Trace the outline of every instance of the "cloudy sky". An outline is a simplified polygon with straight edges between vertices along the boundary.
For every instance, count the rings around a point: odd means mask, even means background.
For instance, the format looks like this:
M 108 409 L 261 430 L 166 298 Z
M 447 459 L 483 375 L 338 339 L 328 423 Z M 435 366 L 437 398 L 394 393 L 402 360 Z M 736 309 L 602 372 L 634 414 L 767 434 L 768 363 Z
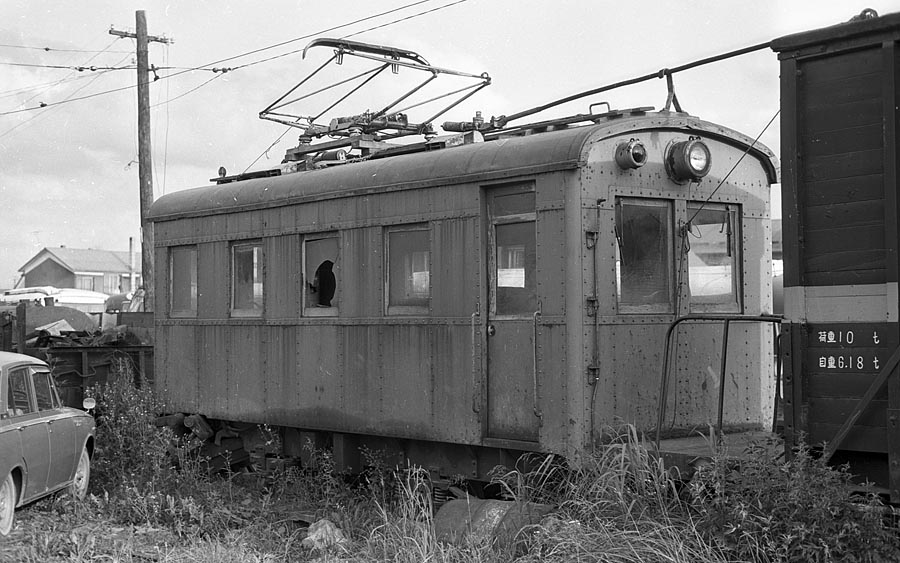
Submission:
M 127 250 L 129 236 L 139 240 L 136 100 L 133 40 L 109 35 L 109 29 L 134 31 L 136 10 L 145 10 L 149 34 L 173 39 L 172 44 L 150 43 L 150 63 L 160 68 L 151 89 L 155 195 L 208 184 L 221 165 L 231 173 L 277 166 L 288 148 L 297 145 L 297 133 L 257 115 L 331 55 L 328 49 L 311 50 L 304 61 L 299 51 L 314 37 L 343 37 L 416 51 L 435 66 L 477 74 L 489 73 L 492 85 L 436 121 L 470 119 L 478 109 L 486 116 L 510 114 L 568 95 L 797 32 L 843 22 L 869 6 L 882 14 L 900 10 L 899 0 L 696 0 L 625 2 L 590 0 L 432 0 L 334 1 L 148 0 L 139 3 L 121 0 L 62 2 L 55 0 L 0 0 L 0 288 L 9 287 L 18 279 L 18 269 L 44 246 Z M 684 110 L 756 137 L 778 110 L 778 66 L 775 54 L 767 50 L 675 75 L 676 92 Z M 533 119 L 587 112 L 590 103 L 606 101 L 614 108 L 665 105 L 665 81 L 655 80 L 555 108 Z M 375 94 L 403 91 L 411 74 L 403 71 L 396 85 L 374 84 Z M 762 134 L 762 142 L 779 152 L 778 120 Z M 348 112 L 360 112 L 382 103 L 375 99 L 349 100 Z M 458 83 L 440 77 L 438 90 L 456 88 Z M 312 114 L 322 107 L 296 107 L 297 114 Z M 212 67 L 236 69 L 214 74 Z

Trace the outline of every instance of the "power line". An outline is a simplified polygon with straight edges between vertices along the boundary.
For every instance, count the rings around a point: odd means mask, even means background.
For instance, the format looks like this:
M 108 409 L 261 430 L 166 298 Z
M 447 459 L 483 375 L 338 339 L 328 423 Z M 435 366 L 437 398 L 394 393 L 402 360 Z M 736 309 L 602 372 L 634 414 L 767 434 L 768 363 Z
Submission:
M 398 23 L 437 11 L 444 8 L 467 1 L 468 0 L 457 0 L 457 1 L 443 6 L 394 20 L 365 30 L 342 36 L 342 38 L 351 37 L 363 33 Z M 227 70 L 237 70 L 278 59 L 283 57 L 302 52 L 305 49 L 298 49 L 248 63 L 229 69 Z M 336 30 L 341 27 L 345 27 L 377 16 L 370 18 L 366 18 L 345 25 L 323 30 L 297 38 L 291 41 L 297 41 L 319 36 L 323 33 Z M 405 8 L 416 4 L 411 4 Z M 421 2 L 415 3 L 420 5 Z
M 42 111 L 21 122 L 0 134 L 0 138 L 1 138 L 30 122 L 44 116 L 55 107 L 70 100 L 73 96 L 82 90 L 90 86 L 99 79 L 106 73 L 101 73 L 93 77 L 91 81 L 77 89 L 61 102 L 54 104 L 46 104 L 42 107 L 50 108 L 46 111 Z M 131 55 L 127 55 L 122 60 Z M 37 93 L 32 98 L 38 95 Z
M 11 97 L 16 95 L 43 88 L 56 86 L 66 82 L 86 79 L 91 77 L 93 75 L 87 74 L 81 74 L 74 77 L 71 73 L 69 77 L 24 87 L 4 91 L 0 91 L 0 98 Z
M 29 63 L 19 63 L 0 61 L 0 65 L 23 67 L 58 69 L 74 70 L 79 72 L 88 71 L 119 70 L 134 70 L 135 66 L 119 67 L 109 67 L 87 66 L 54 65 L 37 64 Z
M 386 15 L 435 0 L 418 0 L 418 1 L 396 8 L 325 29 L 309 34 L 268 46 L 256 49 L 237 55 L 202 65 L 190 70 L 200 70 L 210 66 L 215 65 L 276 48 L 323 34 L 329 32 Z M 236 69 L 243 68 L 292 54 L 303 51 L 301 50 L 292 51 L 273 57 L 249 63 L 234 68 Z M 186 70 L 169 76 L 171 77 L 189 71 Z
M 130 53 L 130 51 L 112 51 L 104 50 L 100 51 L 77 49 L 66 49 L 46 47 L 27 46 L 7 44 L 0 44 L 0 47 L 7 48 L 34 50 L 38 50 L 46 52 L 56 52 L 79 53 L 101 53 L 105 52 L 118 54 L 125 53 Z
M 342 38 L 347 38 L 385 27 L 421 16 L 444 9 L 467 1 L 468 0 L 457 0 L 451 3 L 416 14 L 366 29 L 343 36 Z
M 174 98 L 168 99 L 164 102 L 159 102 L 150 107 L 154 108 L 165 105 L 167 105 L 196 91 L 210 83 L 215 80 L 225 75 L 223 74 L 217 74 L 213 76 L 213 77 L 197 86 L 185 92 L 180 94 Z
M 435 0 L 418 0 L 418 1 L 393 9 L 359 19 L 279 43 L 250 51 L 244 53 L 173 73 L 160 78 L 166 79 L 197 70 L 211 70 L 205 67 L 219 64 L 253 54 L 268 50 L 313 37 L 332 31 L 353 25 L 418 5 L 433 1 Z M 74 102 L 131 89 L 137 85 L 131 85 L 81 97 L 69 99 L 59 102 L 43 103 L 38 107 L 25 108 L 3 112 L 0 112 L 0 116 L 15 114 L 58 105 L 65 103 Z M 239 69 L 269 61 L 302 51 L 303 50 L 295 50 L 290 52 L 246 64 L 234 68 Z M 424 12 L 389 22 L 377 27 L 383 27 L 397 23 L 435 11 L 435 9 Z M 457 0 L 457 1 L 437 9 L 454 5 L 467 0 Z M 235 69 L 219 69 L 220 73 Z

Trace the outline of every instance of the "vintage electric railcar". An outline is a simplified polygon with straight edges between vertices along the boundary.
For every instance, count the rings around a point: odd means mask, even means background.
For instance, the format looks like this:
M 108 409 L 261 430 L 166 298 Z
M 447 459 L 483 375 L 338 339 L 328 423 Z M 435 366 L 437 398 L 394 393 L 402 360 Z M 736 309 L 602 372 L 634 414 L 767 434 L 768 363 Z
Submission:
M 155 229 L 156 386 L 173 411 L 199 413 L 215 421 L 262 423 L 281 430 L 286 454 L 299 455 L 306 440 L 333 448 L 338 465 L 358 469 L 360 446 L 386 451 L 443 475 L 482 477 L 498 463 L 511 464 L 521 452 L 554 452 L 574 462 L 603 439 L 604 427 L 625 422 L 651 432 L 658 423 L 666 333 L 675 318 L 689 314 L 734 318 L 771 313 L 770 187 L 779 170 L 773 153 L 744 135 L 685 114 L 644 108 L 563 120 L 486 135 L 471 132 L 461 136 L 478 142 L 460 144 L 432 142 L 320 169 L 237 181 L 172 193 L 155 202 L 150 213 Z M 766 323 L 734 323 L 724 348 L 722 323 L 682 323 L 672 336 L 663 438 L 685 436 L 715 424 L 721 389 L 723 427 L 734 432 L 770 426 L 774 396 L 773 327 Z
M 822 453 L 836 463 L 849 463 L 853 473 L 880 486 L 894 502 L 900 502 L 900 403 L 898 305 L 900 199 L 898 193 L 900 106 L 900 13 L 877 17 L 868 9 L 856 21 L 778 39 L 771 44 L 781 60 L 784 257 L 785 262 L 784 297 L 788 339 L 785 346 L 784 399 L 785 435 L 788 452 L 802 441 L 814 446 L 826 444 Z

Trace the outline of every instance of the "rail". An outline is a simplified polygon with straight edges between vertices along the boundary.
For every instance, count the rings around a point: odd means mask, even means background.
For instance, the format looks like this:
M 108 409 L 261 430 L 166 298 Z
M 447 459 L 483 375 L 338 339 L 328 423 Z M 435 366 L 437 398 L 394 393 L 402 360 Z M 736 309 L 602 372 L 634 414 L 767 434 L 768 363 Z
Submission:
M 717 410 L 717 436 L 721 436 L 723 424 L 725 377 L 727 365 L 728 338 L 731 322 L 762 322 L 780 325 L 784 319 L 782 315 L 685 315 L 674 320 L 670 325 L 666 333 L 664 355 L 660 385 L 657 426 L 655 439 L 657 449 L 659 449 L 667 402 L 669 365 L 671 342 L 671 336 L 679 325 L 686 322 L 724 322 L 719 381 L 719 388 Z

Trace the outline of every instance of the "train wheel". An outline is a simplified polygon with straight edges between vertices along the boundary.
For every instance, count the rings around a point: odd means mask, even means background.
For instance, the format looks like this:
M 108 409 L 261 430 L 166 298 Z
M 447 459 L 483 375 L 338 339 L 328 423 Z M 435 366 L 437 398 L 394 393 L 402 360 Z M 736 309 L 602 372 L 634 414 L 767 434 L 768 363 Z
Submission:
M 0 486 L 0 535 L 5 536 L 9 534 L 13 527 L 15 516 L 15 507 L 17 495 L 16 485 L 11 474 L 9 474 Z
M 72 483 L 70 487 L 70 491 L 75 498 L 80 500 L 84 498 L 88 489 L 90 477 L 90 458 L 86 446 L 81 453 Z

